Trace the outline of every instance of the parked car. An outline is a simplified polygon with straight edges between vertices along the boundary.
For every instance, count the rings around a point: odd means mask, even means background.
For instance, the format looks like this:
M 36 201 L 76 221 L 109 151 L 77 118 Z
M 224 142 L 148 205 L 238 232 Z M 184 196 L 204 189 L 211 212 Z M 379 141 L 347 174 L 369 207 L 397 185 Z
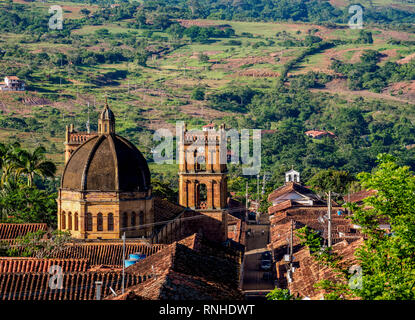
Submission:
M 271 270 L 272 264 L 273 263 L 269 260 L 262 260 L 260 265 L 260 269 L 266 271 Z
M 261 256 L 261 260 L 266 261 L 272 261 L 272 255 L 270 251 L 266 251 L 262 253 Z

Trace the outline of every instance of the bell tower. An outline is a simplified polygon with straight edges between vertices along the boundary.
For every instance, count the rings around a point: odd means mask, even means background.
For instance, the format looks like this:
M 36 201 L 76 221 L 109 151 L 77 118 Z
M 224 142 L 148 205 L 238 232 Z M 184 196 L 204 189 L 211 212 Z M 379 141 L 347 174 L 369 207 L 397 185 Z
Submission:
M 107 97 L 106 100 L 105 106 L 100 115 L 98 121 L 98 135 L 107 134 L 114 134 L 115 132 L 115 118 L 113 113 L 109 107 L 107 101 Z
M 208 222 L 202 226 L 203 232 L 207 237 L 217 241 L 225 241 L 227 238 L 227 190 L 226 141 L 225 126 L 221 125 L 218 131 L 213 128 L 201 131 L 189 131 L 185 128 L 184 132 L 179 142 L 179 155 L 180 159 L 179 170 L 179 201 L 180 205 L 187 207 L 208 217 L 202 221 Z

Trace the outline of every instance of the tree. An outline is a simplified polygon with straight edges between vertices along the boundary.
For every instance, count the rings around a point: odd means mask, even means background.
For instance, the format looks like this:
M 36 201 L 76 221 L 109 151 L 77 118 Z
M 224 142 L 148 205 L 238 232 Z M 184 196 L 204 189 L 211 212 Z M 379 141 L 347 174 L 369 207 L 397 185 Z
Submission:
M 22 175 L 26 176 L 28 185 L 29 187 L 33 185 L 33 183 L 35 176 L 39 176 L 43 178 L 50 177 L 54 177 L 56 171 L 56 167 L 54 163 L 50 161 L 45 160 L 45 155 L 46 149 L 42 146 L 38 147 L 31 153 L 25 150 L 21 150 L 18 156 L 18 160 L 16 166 L 17 167 L 16 172 L 18 175 Z
M 331 191 L 338 194 L 343 195 L 349 191 L 349 187 L 351 182 L 355 181 L 354 177 L 350 173 L 346 171 L 340 171 L 332 169 L 328 169 L 324 170 L 320 170 L 306 183 L 314 189 L 321 192 L 326 192 Z
M 195 87 L 192 91 L 191 96 L 191 98 L 196 100 L 200 101 L 204 100 L 205 96 L 205 91 L 204 89 L 199 87 Z
M 86 8 L 82 8 L 80 11 L 81 14 L 85 16 L 83 17 L 88 17 L 91 12 Z
M 290 294 L 290 291 L 287 289 L 281 289 L 276 287 L 275 289 L 274 289 L 266 295 L 267 300 L 300 300 L 300 298 L 293 296 L 295 295 Z
M 360 207 L 350 206 L 354 213 L 353 222 L 359 225 L 366 238 L 363 245 L 358 249 L 356 254 L 362 269 L 362 288 L 355 291 L 362 299 L 379 300 L 411 300 L 415 299 L 415 178 L 414 173 L 406 166 L 398 166 L 395 158 L 387 154 L 379 154 L 378 159 L 378 166 L 370 173 L 360 173 L 358 178 L 365 189 L 377 190 L 376 194 L 364 199 L 364 205 Z M 387 233 L 379 227 L 380 221 L 386 221 L 390 224 L 392 233 Z

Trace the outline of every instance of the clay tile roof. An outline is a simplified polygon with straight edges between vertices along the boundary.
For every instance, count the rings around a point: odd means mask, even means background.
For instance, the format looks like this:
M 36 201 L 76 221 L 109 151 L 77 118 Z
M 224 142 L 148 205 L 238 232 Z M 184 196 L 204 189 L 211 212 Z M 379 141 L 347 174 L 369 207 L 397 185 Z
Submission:
M 7 76 L 5 77 L 11 80 L 21 80 L 16 76 Z
M 148 270 L 154 270 L 154 275 L 145 285 L 139 285 L 129 288 L 128 292 L 116 298 L 117 300 L 130 299 L 137 296 L 148 299 L 242 299 L 243 295 L 238 289 L 239 277 L 239 264 L 232 260 L 220 257 L 206 253 L 206 245 L 198 235 L 194 235 L 181 242 L 176 242 L 164 248 L 155 254 L 127 268 L 125 272 L 135 274 L 140 273 L 144 273 Z M 107 299 L 113 299 L 111 296 Z
M 287 200 L 285 201 L 284 201 L 268 208 L 268 213 L 271 215 L 282 210 L 289 208 L 293 206 L 294 206 L 294 202 L 291 200 Z
M 347 202 L 354 203 L 359 202 L 366 198 L 375 194 L 376 194 L 376 191 L 374 190 L 363 190 L 346 196 L 343 198 L 345 202 Z
M 15 272 L 29 273 L 32 272 L 48 272 L 50 267 L 53 265 L 57 265 L 61 267 L 63 272 L 83 272 L 87 271 L 88 267 L 88 259 L 41 259 L 26 257 L 0 257 L 0 273 Z
M 103 281 L 101 291 L 103 297 L 111 294 L 110 287 L 114 290 L 121 290 L 122 282 L 122 272 L 63 272 L 63 289 L 51 289 L 49 285 L 52 276 L 48 273 L 9 273 L 0 273 L 0 300 L 95 300 L 96 281 Z M 125 275 L 125 287 L 134 286 L 142 282 L 147 280 L 150 276 L 127 273 Z
M 0 239 L 2 240 L 6 240 L 15 239 L 18 237 L 24 236 L 28 233 L 36 232 L 37 231 L 42 230 L 47 231 L 47 224 L 43 223 L 26 223 L 22 224 L 14 223 L 0 223 Z
M 162 199 L 158 197 L 154 197 L 154 218 L 155 222 L 161 222 L 171 220 L 178 216 L 181 212 L 182 213 L 185 209 L 186 208 L 179 205 L 166 200 Z
M 274 199 L 288 193 L 292 192 L 296 192 L 313 199 L 320 200 L 314 192 L 302 185 L 294 182 L 287 182 L 287 183 L 273 191 L 273 192 L 269 194 L 268 199 L 270 202 Z
M 339 281 L 339 277 L 336 277 L 337 273 L 331 268 L 320 263 L 311 256 L 308 248 L 303 248 L 295 253 L 295 260 L 298 264 L 293 276 L 293 281 L 288 286 L 292 294 L 298 294 L 303 297 L 307 296 L 311 299 L 318 299 L 322 296 L 322 292 L 313 287 L 315 283 L 322 280 L 330 280 Z M 333 245 L 333 251 L 341 256 L 340 264 L 342 267 L 347 268 L 356 263 L 356 259 L 354 254 L 357 248 L 363 244 L 363 239 L 359 239 L 350 243 L 346 241 L 343 241 Z
M 325 136 L 327 135 L 333 137 L 335 137 L 335 134 L 333 132 L 325 130 L 308 130 L 310 131 L 306 131 L 305 134 L 314 138 L 321 136 Z
M 122 241 L 114 242 L 108 243 L 70 243 L 65 245 L 64 249 L 55 253 L 53 258 L 61 258 L 88 259 L 89 265 L 100 266 L 98 265 L 115 266 L 122 266 Z M 132 253 L 140 252 L 148 256 L 150 256 L 164 247 L 165 245 L 158 244 L 148 245 L 138 241 L 136 242 L 126 242 L 125 252 L 126 256 Z
M 211 124 L 204 125 L 203 128 L 214 128 L 215 126 L 215 124 L 213 123 L 209 123 Z

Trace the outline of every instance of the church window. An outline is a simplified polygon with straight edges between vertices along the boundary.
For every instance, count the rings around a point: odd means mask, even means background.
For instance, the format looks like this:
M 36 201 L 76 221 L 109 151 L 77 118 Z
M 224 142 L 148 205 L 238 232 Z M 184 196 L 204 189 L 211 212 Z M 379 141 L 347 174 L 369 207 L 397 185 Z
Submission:
M 91 213 L 87 213 L 86 216 L 86 231 L 92 231 L 93 222 L 92 221 L 92 215 Z
M 103 231 L 103 217 L 102 213 L 98 213 L 97 218 L 97 231 Z
M 134 212 L 132 212 L 131 217 L 131 226 L 135 226 L 136 224 L 136 213 Z
M 122 215 L 122 227 L 125 228 L 128 226 L 128 217 L 126 212 L 125 211 Z
M 144 224 L 144 214 L 142 210 L 139 215 L 139 224 L 142 225 Z
M 78 231 L 78 214 L 76 211 L 74 218 L 74 230 L 77 231 Z
M 72 215 L 70 211 L 68 214 L 68 230 L 72 230 Z
M 62 230 L 66 229 L 66 216 L 64 210 L 61 215 L 61 228 Z
M 113 215 L 114 214 L 110 213 L 108 215 L 108 231 L 113 231 L 114 229 L 114 220 Z

